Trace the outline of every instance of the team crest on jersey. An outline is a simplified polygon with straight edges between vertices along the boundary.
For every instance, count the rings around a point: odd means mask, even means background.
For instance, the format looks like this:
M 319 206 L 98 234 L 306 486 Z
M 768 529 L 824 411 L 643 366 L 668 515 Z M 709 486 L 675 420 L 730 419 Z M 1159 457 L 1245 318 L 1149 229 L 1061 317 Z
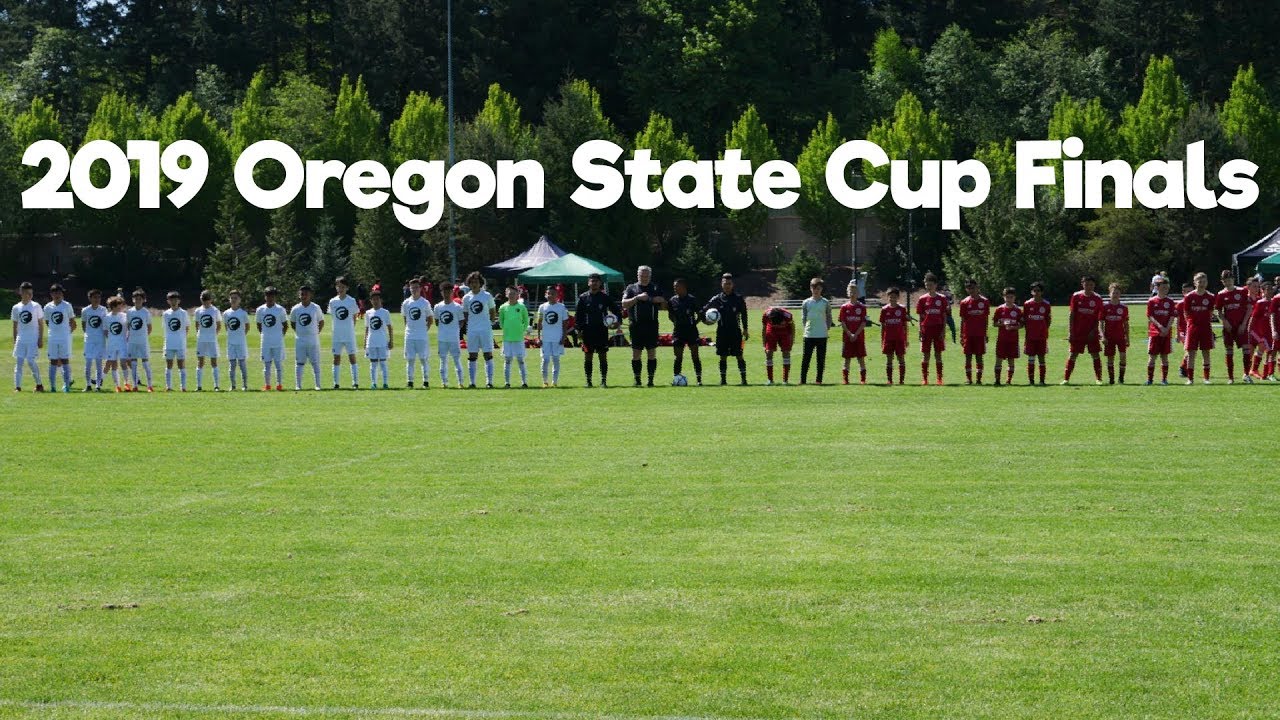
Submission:
M 554 325 L 558 324 L 559 320 L 558 312 L 553 311 L 549 311 L 546 315 L 544 319 L 547 324 Z
M 58 325 L 63 324 L 64 320 L 64 314 L 60 311 L 56 311 L 50 314 L 50 320 L 51 324 Z
M 416 321 L 420 320 L 422 316 L 421 309 L 413 306 L 410 310 L 409 316 L 412 321 Z
M 343 321 L 347 320 L 349 316 L 349 310 L 345 307 L 338 307 L 335 312 L 335 316 L 338 320 Z
M 370 327 L 374 330 L 381 330 L 383 326 L 383 320 L 379 317 L 375 316 L 370 319 Z
M 141 330 L 144 324 L 141 318 L 136 317 L 129 320 L 130 330 Z
M 123 325 L 118 322 L 113 322 L 109 324 L 109 330 L 111 334 L 117 336 L 122 334 L 124 329 Z
M 176 317 L 171 317 L 168 321 L 168 327 L 170 331 L 176 332 L 180 330 L 182 326 L 181 320 Z
M 448 310 L 443 310 L 440 315 L 439 321 L 441 325 L 449 325 L 453 323 L 454 319 L 452 312 Z
M 213 320 L 211 316 L 207 315 L 202 315 L 200 319 L 200 324 L 202 328 L 209 328 L 213 327 Z
M 310 326 L 312 323 L 312 317 L 310 313 L 303 313 L 299 315 L 298 323 L 304 327 Z
M 477 300 L 473 300 L 470 304 L 470 309 L 472 314 L 479 315 L 483 311 L 484 307 L 483 303 Z
M 276 316 L 269 314 L 263 317 L 263 325 L 270 328 L 275 326 L 276 322 Z
M 101 327 L 101 318 L 95 315 L 91 315 L 87 321 L 88 326 L 93 329 L 97 329 Z
M 32 322 L 33 316 L 31 312 L 27 310 L 23 310 L 19 315 L 19 319 L 21 324 L 29 324 Z
M 242 325 L 238 317 L 232 317 L 227 320 L 227 326 L 229 330 L 234 331 L 238 331 Z

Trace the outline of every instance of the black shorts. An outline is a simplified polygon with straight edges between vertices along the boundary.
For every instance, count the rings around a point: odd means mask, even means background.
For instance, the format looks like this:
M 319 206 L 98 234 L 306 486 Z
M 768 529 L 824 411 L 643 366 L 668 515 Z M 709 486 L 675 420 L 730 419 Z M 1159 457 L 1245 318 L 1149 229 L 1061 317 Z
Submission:
M 699 336 L 696 332 L 684 334 L 673 334 L 672 339 L 673 348 L 677 350 L 681 350 L 686 347 L 694 349 L 698 348 L 702 344 Z
M 743 352 L 743 336 L 739 333 L 726 333 L 722 331 L 716 334 L 716 355 L 722 357 L 732 357 L 741 356 Z
M 609 332 L 603 329 L 583 328 L 580 333 L 582 344 L 589 352 L 606 352 L 609 346 Z
M 629 328 L 629 334 L 631 346 L 636 349 L 646 350 L 657 348 L 659 334 L 657 325 L 648 325 L 632 324 Z

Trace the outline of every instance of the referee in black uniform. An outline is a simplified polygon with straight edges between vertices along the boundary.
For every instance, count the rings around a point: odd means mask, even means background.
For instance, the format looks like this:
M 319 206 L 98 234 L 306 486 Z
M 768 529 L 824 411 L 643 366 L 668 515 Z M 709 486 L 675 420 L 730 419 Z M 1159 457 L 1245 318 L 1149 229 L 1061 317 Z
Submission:
M 632 367 L 636 387 L 641 386 L 641 351 L 647 351 L 647 372 L 648 386 L 653 387 L 657 364 L 656 353 L 659 331 L 659 312 L 668 303 L 658 286 L 652 279 L 652 269 L 645 264 L 637 268 L 637 282 L 625 287 L 622 298 L 622 308 L 628 311 L 629 319 L 630 340 L 633 352 Z
M 742 385 L 747 385 L 746 363 L 743 354 L 744 344 L 749 338 L 747 311 L 744 299 L 734 292 L 734 279 L 732 273 L 724 273 L 721 278 L 722 292 L 711 299 L 703 309 L 703 316 L 710 309 L 717 309 L 720 314 L 717 326 L 716 347 L 719 362 L 721 385 L 727 384 L 727 357 L 736 357 Z
M 588 276 L 589 290 L 578 297 L 575 316 L 575 326 L 579 333 L 585 354 L 584 367 L 587 387 L 592 387 L 593 365 L 593 355 L 599 354 L 602 387 L 607 387 L 609 330 L 604 318 L 612 312 L 616 317 L 618 310 L 615 302 L 604 290 L 603 277 L 596 272 Z
M 702 367 L 699 354 L 700 338 L 698 327 L 701 317 L 701 306 L 697 298 L 688 293 L 687 281 L 683 278 L 676 278 L 673 287 L 674 293 L 667 301 L 668 314 L 673 324 L 673 340 L 674 358 L 673 375 L 680 375 L 682 371 L 684 349 L 688 346 L 698 385 L 702 385 Z

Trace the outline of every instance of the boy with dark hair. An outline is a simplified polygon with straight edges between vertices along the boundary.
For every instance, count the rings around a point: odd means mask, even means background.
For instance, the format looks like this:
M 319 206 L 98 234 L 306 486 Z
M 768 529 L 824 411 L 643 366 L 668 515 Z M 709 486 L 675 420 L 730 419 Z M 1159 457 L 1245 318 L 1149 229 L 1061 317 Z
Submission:
M 12 306 L 11 313 L 13 335 L 15 367 L 14 372 L 15 392 L 21 392 L 24 363 L 30 370 L 36 384 L 35 391 L 40 393 L 44 390 L 37 363 L 40 349 L 44 348 L 45 340 L 43 314 L 43 308 L 33 300 L 33 285 L 29 282 L 22 282 L 19 287 L 20 301 Z
M 1092 357 L 1096 384 L 1102 384 L 1102 372 L 1100 330 L 1102 299 L 1095 291 L 1096 279 L 1090 275 L 1086 275 L 1081 278 L 1082 289 L 1073 294 L 1070 302 L 1068 327 L 1069 355 L 1064 372 L 1063 385 L 1069 384 L 1078 355 L 1087 352 Z
M 242 391 L 248 391 L 247 368 L 248 349 L 247 344 L 247 331 L 249 324 L 249 316 L 246 310 L 241 307 L 241 292 L 234 288 L 229 294 L 229 308 L 222 313 L 222 319 L 227 335 L 227 358 L 229 362 L 229 375 L 232 390 L 236 390 L 236 369 L 240 371 Z
M 716 350 L 719 360 L 721 385 L 727 385 L 727 361 L 729 357 L 736 357 L 742 385 L 747 386 L 746 362 L 743 355 L 744 345 L 749 338 L 747 311 L 744 299 L 734 292 L 734 277 L 730 272 L 721 275 L 721 293 L 712 298 L 703 309 L 704 318 L 708 310 L 715 309 L 719 315 L 717 323 Z
M 162 315 L 162 323 L 164 330 L 164 353 L 166 365 L 165 379 L 167 392 L 172 392 L 172 371 L 176 362 L 180 375 L 180 390 L 186 393 L 187 377 L 185 363 L 189 326 L 189 316 L 186 310 L 180 307 L 182 299 L 177 291 L 171 291 L 165 296 L 169 306 Z
M 858 298 L 857 280 L 851 280 L 847 287 L 848 301 L 840 308 L 838 318 L 842 333 L 842 357 L 843 361 L 842 376 L 843 384 L 849 384 L 850 361 L 855 358 L 859 365 L 860 384 L 866 384 L 866 355 L 865 332 L 868 320 L 866 307 Z
M 333 364 L 332 371 L 333 389 L 339 389 L 341 356 L 346 355 L 348 359 L 352 389 L 359 389 L 359 376 L 356 352 L 355 321 L 360 311 L 359 305 L 356 299 L 348 294 L 348 282 L 346 276 L 339 276 L 334 282 L 336 294 L 329 302 L 325 312 L 332 318 L 332 335 L 331 339 Z
M 1005 287 L 1002 293 L 1005 302 L 994 310 L 992 323 L 997 329 L 995 377 L 994 386 L 1002 385 L 1002 363 L 1007 362 L 1007 376 L 1004 380 L 1004 384 L 1011 385 L 1019 353 L 1018 342 L 1020 329 L 1023 325 L 1023 310 L 1016 302 L 1016 290 L 1012 287 Z
M 50 392 L 56 392 L 58 371 L 61 370 L 64 393 L 69 392 L 72 384 L 69 360 L 71 352 L 72 336 L 76 328 L 74 308 L 65 298 L 63 286 L 56 283 L 50 287 L 51 300 L 43 309 L 47 332 L 46 343 L 48 360 L 49 388 Z
M 548 286 L 545 291 L 545 302 L 540 305 L 537 311 L 536 326 L 540 347 L 541 369 L 543 387 L 557 387 L 559 379 L 561 360 L 564 353 L 565 323 L 568 317 L 567 309 L 559 299 L 558 290 L 553 286 Z
M 300 391 L 304 366 L 309 364 L 312 370 L 314 390 L 320 391 L 320 355 L 319 336 L 325 325 L 324 314 L 318 305 L 312 301 L 312 288 L 304 284 L 299 290 L 299 303 L 292 308 L 289 316 L 291 328 L 294 332 L 295 342 L 295 391 Z
M 1109 299 L 1104 302 L 1102 314 L 1104 353 L 1107 360 L 1108 384 L 1116 384 L 1116 355 L 1119 354 L 1119 383 L 1124 385 L 1127 362 L 1127 349 L 1129 345 L 1130 328 L 1129 323 L 1129 310 L 1121 300 L 1121 285 L 1112 282 L 1109 286 Z
M 1023 304 L 1023 323 L 1026 330 L 1024 342 L 1024 352 L 1027 357 L 1027 376 L 1029 385 L 1036 384 L 1035 371 L 1038 361 L 1039 373 L 1039 384 L 1043 387 L 1046 383 L 1046 360 L 1048 339 L 1052 310 L 1050 303 L 1044 299 L 1044 284 L 1037 281 L 1031 284 L 1032 297 Z
M 831 317 L 831 303 L 823 294 L 825 287 L 824 280 L 816 277 L 810 280 L 811 296 L 802 302 L 802 326 L 804 334 L 801 373 L 801 384 L 806 385 L 811 358 L 816 352 L 817 358 L 816 384 L 821 385 L 823 379 L 829 331 L 833 324 Z M 856 296 L 856 283 L 853 295 Z
M 791 362 L 791 352 L 793 347 L 795 327 L 792 312 L 780 307 L 771 306 L 762 313 L 762 337 L 765 354 L 765 362 L 767 379 L 765 384 L 772 385 L 774 381 L 774 355 L 780 351 L 782 355 L 783 375 L 783 383 L 788 385 Z
M 521 388 L 527 388 L 527 374 L 525 337 L 530 325 L 530 318 L 527 307 L 521 300 L 519 288 L 509 285 L 506 289 L 507 302 L 499 308 L 499 318 L 503 341 L 504 375 L 504 387 L 510 388 L 512 360 L 518 364 L 521 380 Z
M 1244 371 L 1241 378 L 1247 383 L 1253 382 L 1248 373 L 1251 363 L 1252 348 L 1250 340 L 1249 321 L 1253 304 L 1246 289 L 1235 286 L 1233 272 L 1229 269 L 1221 271 L 1220 277 L 1224 288 L 1215 295 L 1215 308 L 1221 316 L 1225 356 L 1228 379 L 1226 384 L 1234 384 L 1235 374 L 1235 364 L 1234 347 L 1239 346 L 1242 352 Z
M 907 308 L 900 303 L 902 295 L 900 288 L 892 287 L 887 292 L 888 304 L 882 307 L 879 318 L 881 329 L 881 338 L 882 352 L 886 358 L 886 378 L 889 385 L 893 385 L 893 360 L 896 355 L 898 367 L 898 385 L 905 383 L 905 355 L 907 343 L 907 329 L 908 315 Z
M 701 306 L 696 297 L 688 293 L 688 282 L 683 278 L 677 278 L 673 284 L 674 295 L 668 299 L 668 315 L 674 325 L 672 334 L 674 355 L 673 375 L 682 375 L 684 349 L 688 348 L 698 385 L 702 385 L 702 368 L 699 351 L 701 341 L 698 325 Z
M 126 304 L 124 298 L 119 296 L 113 296 L 108 301 L 107 305 L 108 313 L 104 322 L 106 336 L 106 344 L 104 352 L 106 371 L 110 372 L 116 392 L 119 393 L 128 388 L 128 382 L 126 377 L 126 385 L 122 389 L 120 376 L 121 364 L 127 356 L 127 316 L 124 310 Z
M 1169 283 L 1168 279 L 1162 277 L 1156 281 L 1156 295 L 1148 300 L 1146 313 L 1148 320 L 1148 349 L 1147 386 L 1153 383 L 1155 362 L 1158 356 L 1161 363 L 1162 385 L 1168 385 L 1169 357 L 1172 344 L 1173 326 L 1178 313 L 1176 303 L 1168 297 Z
M 366 356 L 370 363 L 370 388 L 375 390 L 379 389 L 378 378 L 380 371 L 383 390 L 389 389 L 387 364 L 390 350 L 394 348 L 394 343 L 390 313 L 382 304 L 382 294 L 380 289 L 374 289 L 369 296 L 371 307 L 365 314 L 365 346 Z
M 497 311 L 494 298 L 485 287 L 485 279 L 479 271 L 473 271 L 466 277 L 466 283 L 469 289 L 460 302 L 463 309 L 463 329 L 466 335 L 470 388 L 476 388 L 476 376 L 478 357 L 483 354 L 485 364 L 486 388 L 492 388 L 494 372 L 493 363 L 494 342 L 493 337 L 493 325 L 497 320 Z
M 977 282 L 973 279 L 967 279 L 964 285 L 967 293 L 960 303 L 962 349 L 965 357 L 966 384 L 973 384 L 974 378 L 973 370 L 976 365 L 976 383 L 982 385 L 985 356 L 991 312 L 991 305 L 988 299 L 980 294 Z
M 451 360 L 454 369 L 458 388 L 464 387 L 463 372 L 461 362 L 461 333 L 463 309 L 454 296 L 454 284 L 447 281 L 441 284 L 441 301 L 432 308 L 434 322 L 437 328 L 437 352 L 442 386 L 448 389 L 448 366 Z
M 612 298 L 605 292 L 603 276 L 598 273 L 592 273 L 588 278 L 588 290 L 580 295 L 577 300 L 575 315 L 575 324 L 581 336 L 584 355 L 584 369 L 587 387 L 593 387 L 593 356 L 599 356 L 601 387 L 607 387 L 608 362 L 607 355 L 611 325 L 617 323 L 618 306 Z
M 149 336 L 152 329 L 151 312 L 145 307 L 146 295 L 142 288 L 137 288 L 132 292 L 133 307 L 128 310 L 128 355 L 132 376 L 132 390 L 138 392 L 141 388 L 138 371 L 140 363 L 143 369 L 148 393 L 153 392 L 153 379 L 149 361 L 150 353 Z
M 106 339 L 106 326 L 107 308 L 102 305 L 102 292 L 97 289 L 91 289 L 87 295 L 89 304 L 81 310 L 81 324 L 83 328 L 83 354 L 85 365 L 86 392 L 97 391 L 101 392 L 104 379 L 104 371 L 103 367 Z
M 1194 277 L 1194 290 L 1183 297 L 1183 312 L 1187 321 L 1185 344 L 1187 359 L 1186 385 L 1194 382 L 1196 354 L 1199 350 L 1203 360 L 1202 374 L 1204 384 L 1210 384 L 1210 354 L 1214 344 L 1214 335 L 1212 325 L 1216 298 L 1208 289 L 1208 275 L 1200 271 Z
M 211 364 L 215 392 L 220 392 L 219 348 L 218 335 L 222 328 L 221 312 L 212 303 L 213 294 L 205 289 L 201 294 L 201 307 L 194 312 L 194 323 L 196 327 L 197 381 L 197 393 L 202 391 L 205 360 Z
M 922 385 L 929 385 L 929 357 L 931 349 L 934 356 L 937 373 L 937 385 L 943 385 L 943 353 L 945 349 L 944 333 L 950 320 L 950 304 L 946 297 L 938 292 L 938 278 L 931 272 L 927 272 L 924 278 L 926 293 L 917 298 L 916 311 L 920 326 Z
M 1255 297 L 1250 320 L 1250 340 L 1254 349 L 1252 362 L 1249 373 L 1258 380 L 1271 378 L 1274 367 L 1274 355 L 1275 339 L 1272 332 L 1270 307 L 1271 301 L 1271 283 L 1264 281 L 1258 284 L 1258 292 Z

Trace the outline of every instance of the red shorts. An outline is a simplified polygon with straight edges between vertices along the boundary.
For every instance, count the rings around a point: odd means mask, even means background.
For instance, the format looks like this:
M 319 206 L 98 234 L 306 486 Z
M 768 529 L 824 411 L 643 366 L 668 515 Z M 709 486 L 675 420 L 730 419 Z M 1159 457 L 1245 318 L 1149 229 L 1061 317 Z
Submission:
M 857 358 L 865 358 L 867 354 L 866 352 L 865 331 L 856 338 L 852 340 L 846 336 L 843 339 L 843 344 L 842 357 L 846 359 Z
M 1230 349 L 1237 346 L 1243 348 L 1247 347 L 1252 344 L 1249 334 L 1238 335 L 1230 325 L 1223 325 L 1223 340 L 1225 348 Z
M 1188 331 L 1185 343 L 1185 347 L 1188 352 L 1203 351 L 1212 350 L 1214 346 L 1214 337 L 1212 332 L 1207 329 L 1192 332 Z
M 1044 356 L 1047 355 L 1047 350 L 1048 342 L 1047 338 L 1036 338 L 1026 337 L 1024 344 L 1024 354 L 1030 357 Z
M 1257 349 L 1262 351 L 1269 352 L 1273 349 L 1273 339 L 1270 332 L 1262 334 L 1255 331 L 1250 333 L 1251 344 Z
M 1095 334 L 1090 337 L 1079 338 L 1074 336 L 1069 338 L 1070 353 L 1075 354 L 1097 354 L 1101 352 L 1101 340 L 1098 334 Z
M 1126 352 L 1129 346 L 1128 338 L 1115 338 L 1117 339 L 1106 338 L 1104 341 L 1104 348 L 1105 356 L 1109 358 L 1114 357 L 1117 352 Z
M 773 352 L 780 350 L 786 353 L 790 352 L 794 343 L 794 331 L 776 331 L 771 329 L 765 331 L 763 340 L 764 342 L 764 348 L 766 352 Z
M 998 336 L 996 346 L 996 358 L 1000 360 L 1013 360 L 1019 358 L 1018 338 L 1016 334 L 1012 334 L 1007 339 Z
M 907 339 L 905 334 L 895 336 L 882 335 L 881 340 L 882 353 L 886 355 L 895 355 L 904 356 L 906 353 Z
M 944 337 L 946 329 L 944 324 L 930 327 L 921 326 L 920 333 L 921 352 L 926 354 L 930 352 L 930 347 L 939 352 L 945 351 L 945 342 Z
M 961 336 L 961 344 L 963 353 L 967 355 L 986 355 L 987 336 Z
M 1167 355 L 1171 353 L 1172 337 L 1167 336 L 1153 336 L 1148 338 L 1148 355 Z

